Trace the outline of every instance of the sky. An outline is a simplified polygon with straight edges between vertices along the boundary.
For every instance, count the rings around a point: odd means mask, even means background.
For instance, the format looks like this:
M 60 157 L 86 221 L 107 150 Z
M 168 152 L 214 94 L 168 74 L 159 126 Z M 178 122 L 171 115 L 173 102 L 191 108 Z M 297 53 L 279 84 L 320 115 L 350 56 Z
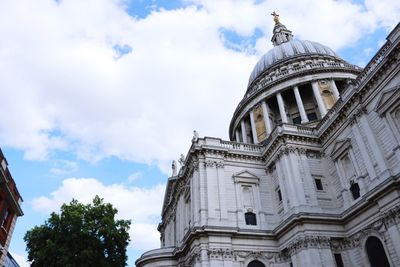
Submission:
M 23 236 L 30 228 L 44 223 L 52 211 L 57 212 L 62 204 L 74 198 L 87 204 L 97 194 L 119 210 L 118 218 L 132 220 L 130 244 L 128 248 L 128 265 L 133 267 L 135 261 L 144 251 L 159 247 L 159 235 L 156 229 L 159 222 L 166 180 L 171 173 L 171 161 L 188 152 L 194 129 L 202 136 L 210 136 L 228 139 L 228 127 L 232 114 L 245 92 L 249 76 L 258 59 L 272 47 L 270 40 L 273 27 L 272 12 L 276 11 L 287 28 L 293 31 L 294 38 L 316 41 L 330 47 L 348 62 L 363 67 L 377 51 L 400 18 L 400 1 L 388 0 L 297 0 L 34 0 L 0 0 L 0 113 L 0 146 L 8 161 L 10 170 L 22 195 L 24 216 L 18 219 L 9 250 L 22 267 L 28 266 Z

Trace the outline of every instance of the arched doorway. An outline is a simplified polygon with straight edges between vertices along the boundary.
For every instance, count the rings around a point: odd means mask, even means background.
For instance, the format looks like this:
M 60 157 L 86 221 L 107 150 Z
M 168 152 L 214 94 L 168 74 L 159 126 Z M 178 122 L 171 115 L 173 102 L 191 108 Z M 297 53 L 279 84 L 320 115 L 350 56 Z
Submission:
M 254 260 L 250 262 L 247 266 L 248 267 L 265 267 L 265 265 L 261 262 L 257 260 Z
M 377 237 L 373 236 L 372 236 L 367 239 L 365 246 L 368 257 L 371 267 L 390 267 L 390 265 L 386 254 L 383 246 L 381 242 Z

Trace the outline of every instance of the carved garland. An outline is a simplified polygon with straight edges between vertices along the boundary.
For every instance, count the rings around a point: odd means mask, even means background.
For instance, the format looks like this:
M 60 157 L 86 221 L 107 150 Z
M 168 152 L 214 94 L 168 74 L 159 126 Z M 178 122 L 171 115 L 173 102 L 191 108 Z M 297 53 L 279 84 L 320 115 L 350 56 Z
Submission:
M 378 219 L 373 222 L 360 231 L 353 235 L 348 238 L 334 238 L 330 240 L 332 250 L 337 251 L 349 249 L 361 246 L 360 242 L 372 234 L 378 234 L 384 241 L 384 234 L 388 228 L 395 224 L 400 224 L 400 204 L 382 214 L 382 216 Z

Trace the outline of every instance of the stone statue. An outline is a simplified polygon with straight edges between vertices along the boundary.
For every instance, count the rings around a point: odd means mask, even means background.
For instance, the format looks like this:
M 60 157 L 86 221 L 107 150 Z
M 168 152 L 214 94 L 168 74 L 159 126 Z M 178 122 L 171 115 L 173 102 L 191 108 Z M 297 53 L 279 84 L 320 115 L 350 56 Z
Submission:
M 196 142 L 198 140 L 199 136 L 199 135 L 195 129 L 193 132 L 193 135 L 192 142 Z
M 274 17 L 274 21 L 277 25 L 279 22 L 279 13 L 278 15 L 275 11 L 272 13 L 270 14 Z
M 182 153 L 180 156 L 180 159 L 178 160 L 182 168 L 184 166 L 185 158 L 185 157 Z
M 176 176 L 177 174 L 177 163 L 174 159 L 172 162 L 172 176 Z

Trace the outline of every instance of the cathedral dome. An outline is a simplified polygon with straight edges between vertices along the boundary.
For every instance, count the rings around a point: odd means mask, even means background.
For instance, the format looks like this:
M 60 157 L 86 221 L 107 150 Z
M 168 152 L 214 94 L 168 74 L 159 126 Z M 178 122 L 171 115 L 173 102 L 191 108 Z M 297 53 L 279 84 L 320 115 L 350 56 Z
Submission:
M 300 124 L 309 127 L 314 127 L 338 101 L 348 82 L 355 79 L 360 71 L 359 67 L 350 64 L 343 60 L 330 48 L 317 42 L 305 40 L 294 40 L 292 33 L 279 20 L 279 14 L 273 13 L 275 24 L 271 40 L 274 47 L 263 56 L 255 66 L 251 74 L 245 95 L 238 105 L 233 115 L 229 130 L 231 140 L 247 143 L 259 143 L 266 139 L 276 127 L 282 124 Z
M 316 42 L 304 40 L 291 40 L 291 41 L 282 43 L 276 46 L 272 49 L 267 52 L 258 62 L 255 66 L 250 76 L 249 81 L 249 85 L 262 73 L 266 70 L 289 59 L 301 56 L 315 55 L 328 56 L 339 58 L 339 57 L 333 50 L 326 46 Z

